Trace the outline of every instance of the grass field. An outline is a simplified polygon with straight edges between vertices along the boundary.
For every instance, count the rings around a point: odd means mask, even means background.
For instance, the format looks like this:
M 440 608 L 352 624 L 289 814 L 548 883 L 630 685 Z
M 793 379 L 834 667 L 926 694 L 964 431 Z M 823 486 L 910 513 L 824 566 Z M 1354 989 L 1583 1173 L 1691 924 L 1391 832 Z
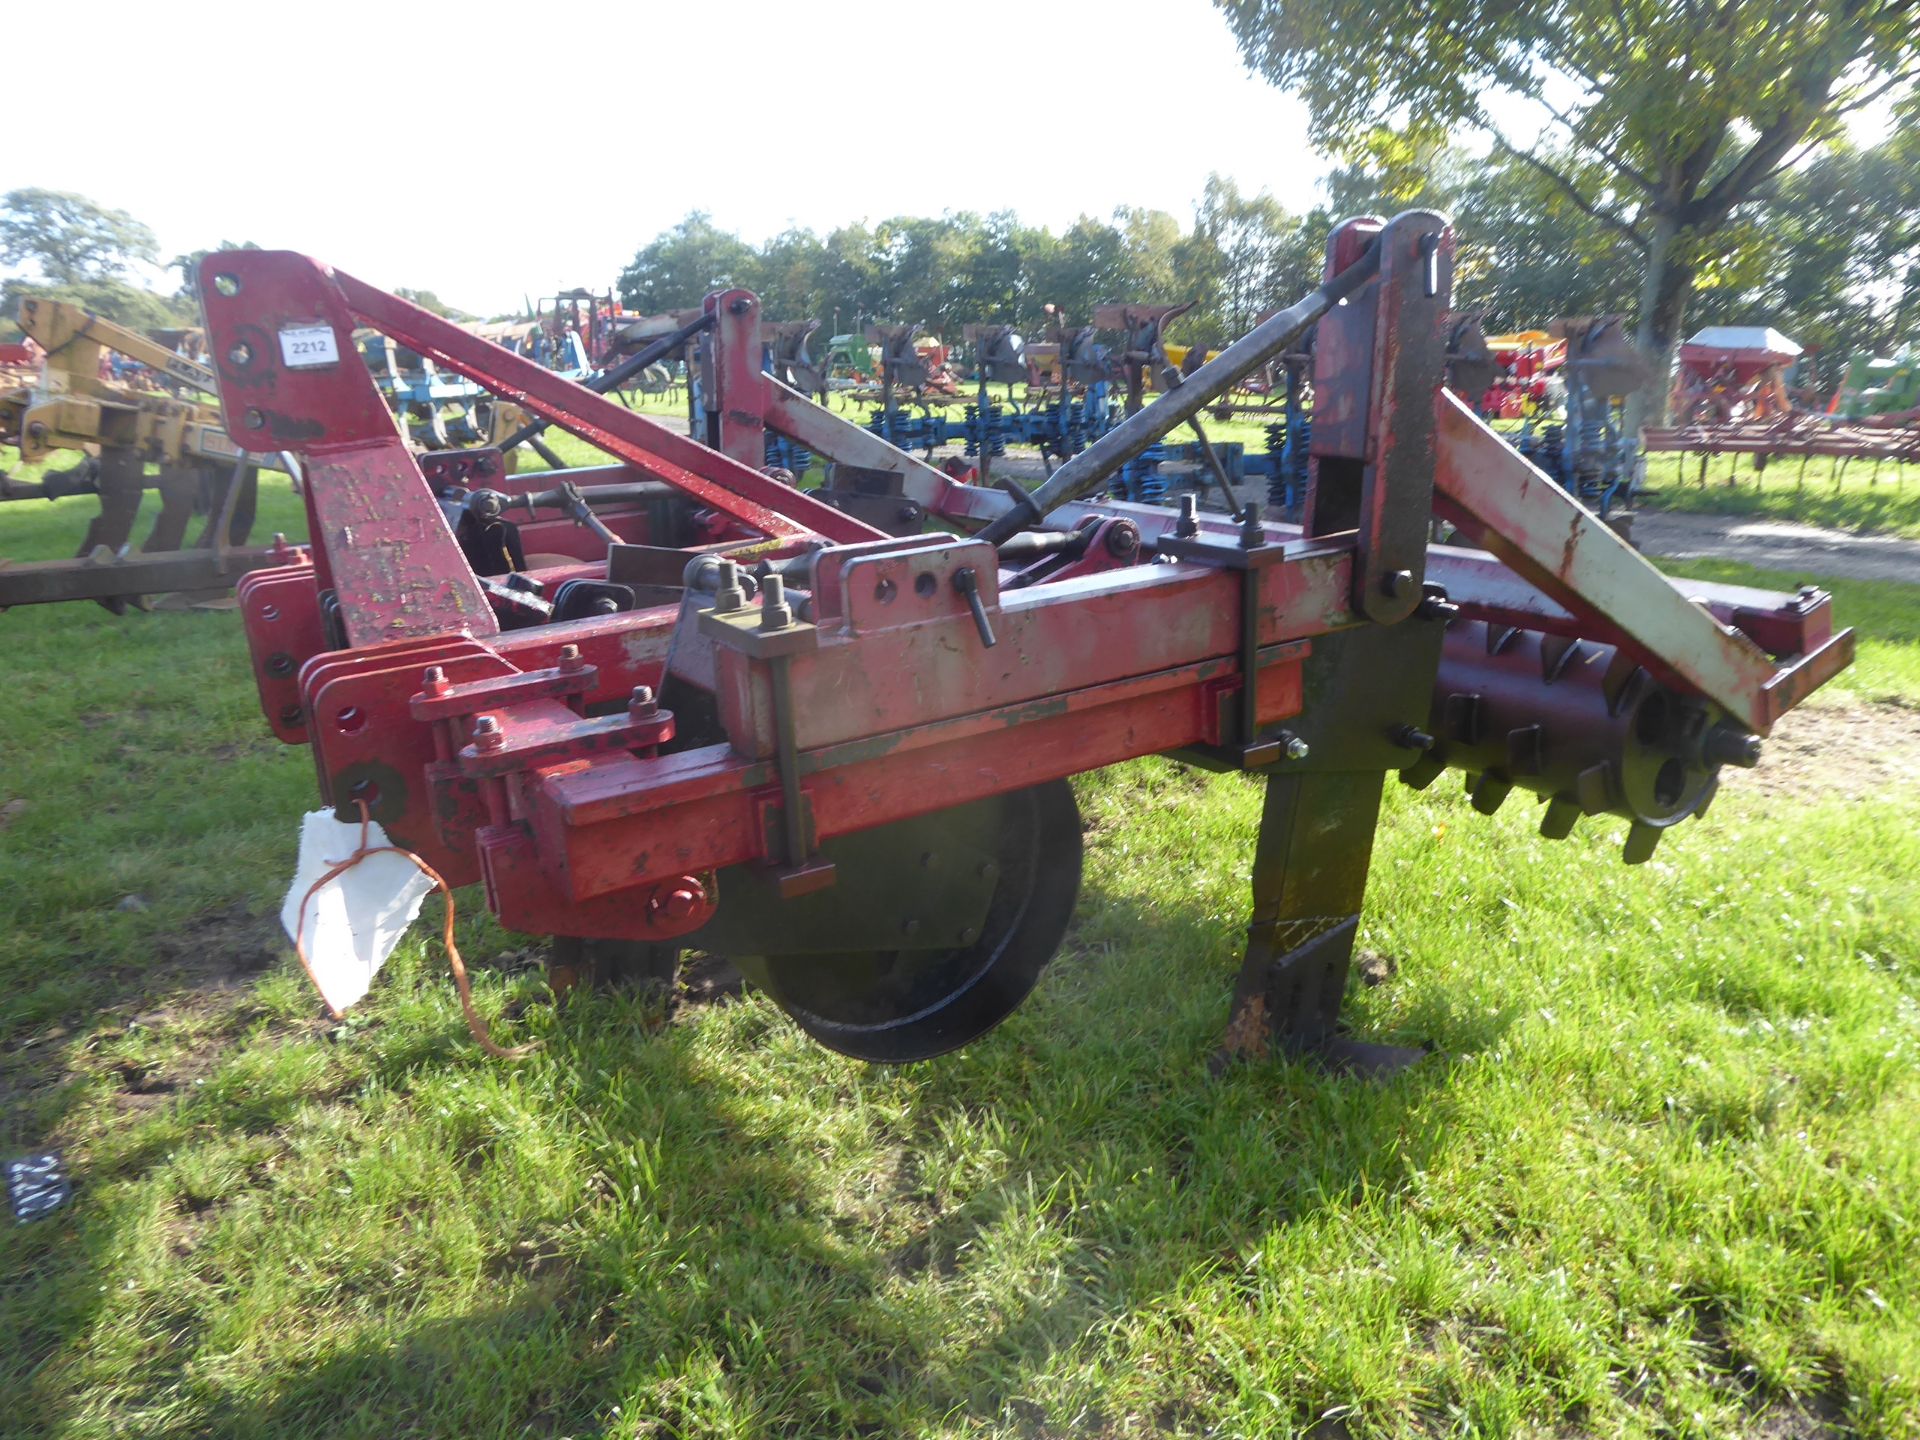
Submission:
M 70 1208 L 0 1239 L 0 1431 L 9 1436 L 1123 1436 L 1920 1437 L 1920 781 L 1897 763 L 1865 780 L 1818 766 L 1733 776 L 1709 817 L 1676 833 L 1647 867 L 1621 868 L 1617 827 L 1591 821 L 1568 843 L 1539 841 L 1530 805 L 1479 817 L 1452 786 L 1390 791 L 1363 931 L 1371 978 L 1349 1002 L 1357 1029 L 1439 1052 L 1403 1078 L 1370 1087 L 1276 1061 L 1208 1076 L 1237 962 L 1258 788 L 1143 761 L 1080 781 L 1088 875 L 1073 935 L 1031 1002 L 1000 1031 L 956 1056 L 898 1070 L 871 1069 L 818 1050 L 757 996 L 684 1004 L 668 1021 L 636 997 L 582 997 L 556 1012 L 538 971 L 538 943 L 502 932 L 463 894 L 461 942 L 498 1031 L 545 1047 L 513 1065 L 474 1049 L 425 923 L 346 1023 L 327 1023 L 273 922 L 313 790 L 307 755 L 266 738 L 232 613 L 131 615 L 77 605 L 0 616 L 1 1156 L 58 1143 L 78 1178 Z M 1840 610 L 1862 633 L 1860 661 L 1775 742 L 1858 720 L 1920 736 L 1920 587 L 1832 583 Z M 9 555 L 61 554 L 83 525 L 85 502 L 0 511 Z M 260 529 L 299 531 L 297 505 L 272 483 Z M 1689 573 L 1785 585 L 1802 579 L 1702 565 Z

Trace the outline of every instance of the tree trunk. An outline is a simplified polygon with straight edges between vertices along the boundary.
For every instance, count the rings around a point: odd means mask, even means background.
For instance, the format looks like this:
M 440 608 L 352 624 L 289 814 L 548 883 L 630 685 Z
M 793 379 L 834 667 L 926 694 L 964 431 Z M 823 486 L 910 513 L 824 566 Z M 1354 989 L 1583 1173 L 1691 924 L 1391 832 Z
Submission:
M 1691 261 L 1685 258 L 1685 234 L 1673 216 L 1658 213 L 1654 220 L 1640 299 L 1636 342 L 1653 371 L 1646 387 L 1628 403 L 1628 424 L 1631 429 L 1666 423 L 1672 371 L 1695 271 Z

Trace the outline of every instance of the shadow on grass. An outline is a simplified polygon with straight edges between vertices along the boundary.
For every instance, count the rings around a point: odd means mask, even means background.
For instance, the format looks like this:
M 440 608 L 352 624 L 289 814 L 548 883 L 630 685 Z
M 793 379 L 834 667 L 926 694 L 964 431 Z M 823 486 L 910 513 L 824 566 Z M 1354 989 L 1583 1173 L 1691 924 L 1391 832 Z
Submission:
M 603 1192 L 561 1238 L 501 1244 L 475 1290 L 498 1296 L 455 1315 L 412 1313 L 401 1294 L 376 1305 L 309 1362 L 211 1385 L 186 1370 L 232 1374 L 227 1358 L 183 1344 L 174 1374 L 153 1373 L 138 1400 L 172 1418 L 143 1432 L 157 1436 L 686 1433 L 906 1434 L 966 1419 L 1049 1434 L 1021 1392 L 1058 1352 L 1160 1302 L 1184 1277 L 1243 1257 L 1273 1231 L 1402 1187 L 1447 1141 L 1450 1064 L 1440 1055 L 1383 1084 L 1336 1078 L 1276 1059 L 1208 1076 L 1232 981 L 1231 938 L 1193 903 L 1138 909 L 1094 887 L 1081 899 L 1102 932 L 1124 930 L 1128 952 L 1101 958 L 1072 943 L 1033 1001 L 1044 1012 L 952 1057 L 851 1082 L 896 1099 L 899 1165 L 858 1177 L 872 1189 L 876 1215 L 839 1214 L 807 1152 L 821 1141 L 768 1120 L 761 1099 L 701 1057 L 695 1034 L 709 1014 L 638 1041 L 624 1002 L 597 998 L 567 1014 L 546 1049 L 562 1081 L 546 1101 L 555 1129 L 603 1125 L 609 1145 L 651 1147 L 655 1162 L 644 1199 Z M 88 1260 L 67 1270 L 62 1304 L 26 1365 L 88 1343 L 100 1290 L 117 1276 L 126 1237 L 90 1216 L 73 1223 Z M 1009 1157 L 991 1181 L 956 1191 L 923 1171 L 920 1152 L 983 1125 Z M 422 1067 L 449 1062 L 465 1037 L 428 1033 L 382 1050 L 373 1078 L 403 1091 Z M 201 1132 L 261 1134 L 313 1096 L 255 1105 L 195 1106 Z M 996 1257 L 1039 1233 L 1058 1249 L 1056 1282 L 1003 1285 Z M 41 1373 L 15 1413 L 60 1431 L 91 1404 Z M 1458 1016 L 1413 1010 L 1392 1038 L 1478 1048 L 1493 1037 L 1460 1033 Z M 1141 978 L 1164 991 L 1166 959 L 1179 959 L 1192 999 L 1177 1014 L 1140 1003 Z M 150 1145 L 119 1157 L 123 1176 L 161 1162 L 176 1134 L 164 1126 Z M 755 1007 L 742 1044 L 774 1044 L 785 1021 Z M 651 1414 L 611 1418 L 610 1406 L 628 1395 L 651 1396 Z M 187 1337 L 205 1330 L 207 1317 L 188 1310 L 165 1322 Z M 642 1128 L 622 1124 L 639 1095 L 653 1118 Z

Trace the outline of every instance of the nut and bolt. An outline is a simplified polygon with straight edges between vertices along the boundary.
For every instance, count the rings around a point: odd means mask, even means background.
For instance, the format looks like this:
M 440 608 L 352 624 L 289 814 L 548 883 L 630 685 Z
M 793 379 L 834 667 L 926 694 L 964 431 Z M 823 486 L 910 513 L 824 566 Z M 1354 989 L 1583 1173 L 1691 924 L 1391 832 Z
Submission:
M 746 602 L 745 592 L 741 585 L 739 567 L 730 559 L 721 559 L 716 566 L 717 585 L 714 594 L 714 610 L 718 613 L 731 613 L 742 609 Z
M 1244 549 L 1253 549 L 1264 543 L 1265 537 L 1259 506 L 1250 503 L 1243 513 L 1241 519 L 1240 546 Z
M 1430 750 L 1436 742 L 1434 736 L 1411 724 L 1399 724 L 1392 727 L 1389 732 L 1389 737 L 1394 744 L 1403 748 L 1421 751 Z
M 693 885 L 682 883 L 657 892 L 650 898 L 648 909 L 654 917 L 674 921 L 688 919 L 698 910 L 705 898 L 704 890 Z
M 1197 497 L 1191 494 L 1183 494 L 1180 498 L 1180 510 L 1174 533 L 1176 538 L 1191 538 L 1199 533 Z
M 784 597 L 784 580 L 779 574 L 769 573 L 761 581 L 761 599 L 762 603 L 760 629 L 768 631 L 783 629 L 792 624 L 793 614 Z
M 564 673 L 577 673 L 585 667 L 581 652 L 577 644 L 570 643 L 562 646 L 558 654 L 557 661 L 558 669 Z
M 443 666 L 435 665 L 426 668 L 423 674 L 422 684 L 423 692 L 430 696 L 437 696 L 445 693 L 450 687 L 448 676 Z
M 1310 753 L 1310 746 L 1304 739 L 1290 732 L 1282 731 L 1279 737 L 1284 755 L 1287 759 L 1296 761 L 1306 759 Z
M 477 750 L 483 753 L 496 752 L 504 746 L 505 738 L 500 723 L 496 717 L 491 715 L 482 715 L 475 720 L 472 731 L 472 740 Z
M 634 686 L 631 693 L 628 706 L 630 716 L 638 718 L 651 716 L 657 712 L 656 694 L 651 687 L 644 685 Z
M 1399 598 L 1413 583 L 1414 577 L 1410 570 L 1400 569 L 1388 573 L 1382 577 L 1381 585 L 1384 593 L 1391 598 Z

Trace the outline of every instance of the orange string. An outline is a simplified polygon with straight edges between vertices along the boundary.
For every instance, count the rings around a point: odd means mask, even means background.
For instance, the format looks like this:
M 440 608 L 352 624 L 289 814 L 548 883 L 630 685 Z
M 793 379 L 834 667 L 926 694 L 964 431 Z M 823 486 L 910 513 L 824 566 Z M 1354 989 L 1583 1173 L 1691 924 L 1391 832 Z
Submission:
M 427 876 L 446 899 L 443 940 L 466 1023 L 475 1042 L 487 1055 L 504 1060 L 521 1058 L 539 1048 L 537 1043 L 505 1048 L 494 1042 L 485 1022 L 474 1006 L 468 974 L 455 941 L 455 899 L 445 879 L 417 854 L 396 845 L 368 845 L 370 814 L 365 800 L 355 800 L 360 813 L 360 838 L 357 847 L 346 859 L 329 863 L 330 868 L 314 881 L 301 900 L 294 938 L 295 954 L 317 989 L 319 980 L 303 947 L 306 906 L 320 888 L 372 854 L 391 853 L 402 855 Z M 329 1012 L 337 1019 L 344 1013 L 326 1001 Z

